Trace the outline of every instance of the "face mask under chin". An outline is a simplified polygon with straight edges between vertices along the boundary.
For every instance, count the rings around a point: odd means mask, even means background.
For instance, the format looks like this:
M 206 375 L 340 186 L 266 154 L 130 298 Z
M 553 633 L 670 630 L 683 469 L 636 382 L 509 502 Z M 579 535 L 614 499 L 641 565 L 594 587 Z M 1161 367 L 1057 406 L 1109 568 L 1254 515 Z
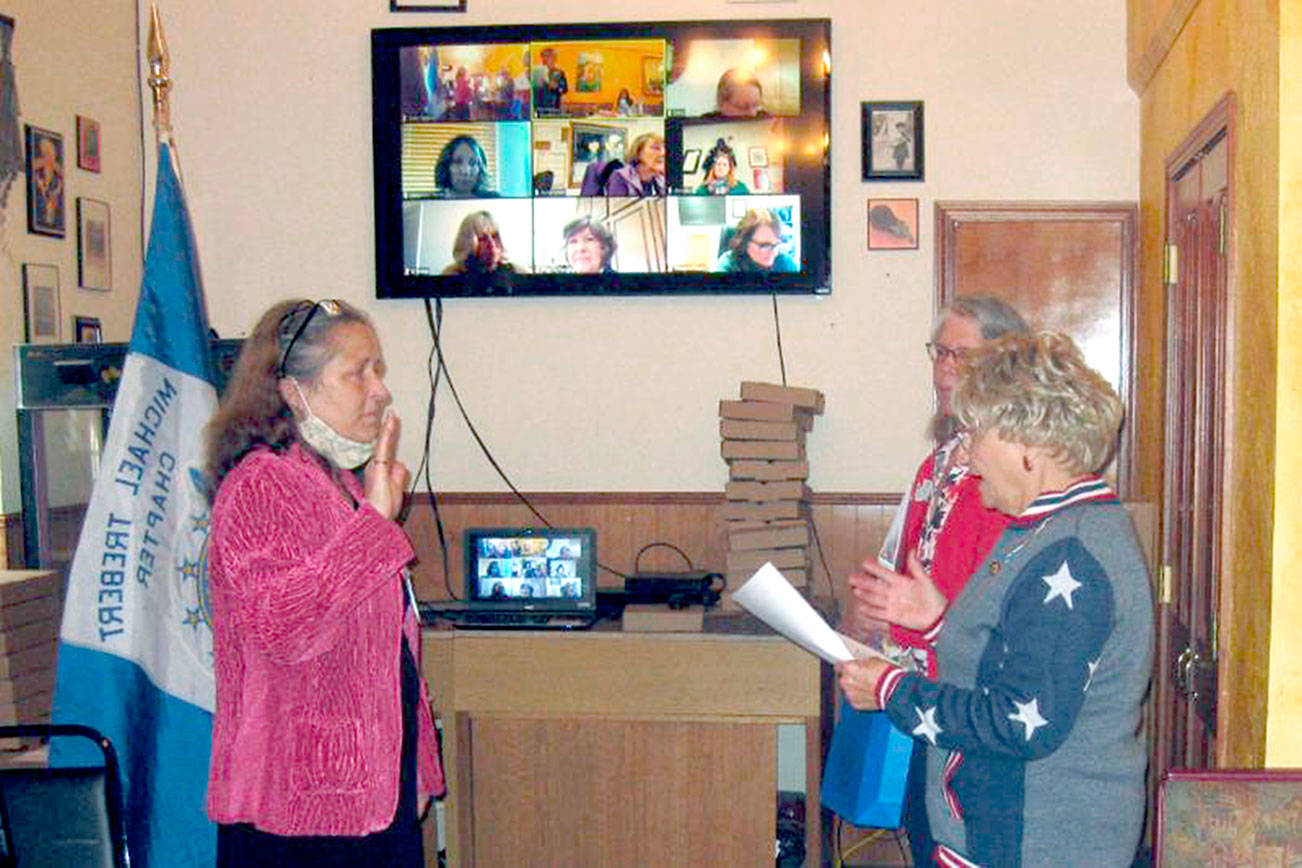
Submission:
M 375 441 L 367 442 L 356 441 L 340 434 L 318 417 L 313 412 L 302 390 L 296 381 L 291 380 L 303 403 L 304 413 L 296 419 L 298 432 L 303 441 L 338 467 L 350 470 L 360 466 L 370 459 L 375 449 Z

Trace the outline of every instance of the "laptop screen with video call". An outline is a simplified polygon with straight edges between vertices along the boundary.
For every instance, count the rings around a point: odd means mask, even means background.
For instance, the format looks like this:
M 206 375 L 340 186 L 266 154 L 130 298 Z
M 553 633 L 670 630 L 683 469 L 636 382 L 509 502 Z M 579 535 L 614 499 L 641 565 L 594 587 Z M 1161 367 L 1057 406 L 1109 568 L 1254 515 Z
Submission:
M 465 595 L 469 601 L 525 611 L 592 613 L 596 606 L 597 566 L 595 532 L 590 528 L 577 529 L 498 527 L 468 529 L 465 535 Z

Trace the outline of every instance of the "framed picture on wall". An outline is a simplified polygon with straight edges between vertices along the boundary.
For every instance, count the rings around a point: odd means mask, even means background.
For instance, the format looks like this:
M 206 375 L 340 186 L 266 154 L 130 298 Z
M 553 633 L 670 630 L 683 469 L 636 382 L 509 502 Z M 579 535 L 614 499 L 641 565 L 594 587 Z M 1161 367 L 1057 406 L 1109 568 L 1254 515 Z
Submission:
M 76 116 L 77 137 L 77 157 L 78 167 L 87 171 L 98 173 L 101 169 L 100 154 L 100 125 L 98 121 L 80 115 Z
M 110 226 L 110 213 L 108 204 L 98 200 L 79 197 L 77 201 L 78 221 L 78 273 L 79 285 L 84 288 L 107 291 L 111 289 Z
M 918 248 L 918 199 L 869 199 L 867 205 L 867 245 L 869 250 L 913 250 Z
M 922 180 L 924 167 L 923 102 L 861 102 L 862 146 L 862 176 L 864 181 L 897 180 Z
M 25 339 L 28 343 L 57 343 L 60 339 L 59 327 L 60 321 L 59 276 L 57 267 L 51 264 L 23 264 Z
M 102 327 L 99 318 L 79 315 L 74 317 L 74 339 L 77 344 L 86 343 L 97 344 L 102 343 Z
M 466 0 L 413 0 L 390 0 L 390 12 L 466 12 Z
M 25 124 L 26 142 L 27 207 L 28 232 L 62 238 L 66 234 L 64 145 L 62 134 Z
M 659 96 L 663 94 L 664 72 L 664 57 L 645 57 L 643 61 L 643 67 L 642 71 L 643 77 L 642 84 L 643 94 L 651 96 Z

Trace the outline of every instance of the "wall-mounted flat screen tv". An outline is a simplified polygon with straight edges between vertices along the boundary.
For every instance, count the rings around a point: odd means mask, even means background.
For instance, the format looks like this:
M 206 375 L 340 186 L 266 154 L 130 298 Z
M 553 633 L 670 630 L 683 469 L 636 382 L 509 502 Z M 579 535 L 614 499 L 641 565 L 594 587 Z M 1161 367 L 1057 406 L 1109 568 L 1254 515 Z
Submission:
M 825 293 L 830 285 L 829 107 L 830 25 L 826 19 L 376 29 L 372 33 L 374 169 L 377 295 L 386 298 L 573 294 L 618 295 L 657 293 Z

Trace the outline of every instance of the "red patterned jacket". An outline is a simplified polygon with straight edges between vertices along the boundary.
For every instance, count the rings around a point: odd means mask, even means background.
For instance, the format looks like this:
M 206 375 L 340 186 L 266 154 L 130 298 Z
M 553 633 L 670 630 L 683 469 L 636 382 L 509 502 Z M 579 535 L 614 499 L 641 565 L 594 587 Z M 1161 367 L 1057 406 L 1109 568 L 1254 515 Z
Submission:
M 979 489 L 979 479 L 964 471 L 957 482 L 958 492 L 937 536 L 930 574 L 932 579 L 948 601 L 952 601 L 961 591 L 969 578 L 994 545 L 1011 519 L 999 512 L 982 505 Z M 935 464 L 938 450 L 928 455 L 920 467 L 908 492 L 908 502 L 895 571 L 907 574 L 907 555 L 918 548 L 931 500 L 940 495 L 941 480 L 937 478 Z M 920 649 L 930 649 L 931 644 L 924 633 L 893 625 L 891 629 L 892 638 L 901 644 Z M 928 675 L 935 679 L 934 655 L 928 654 Z
M 284 835 L 363 835 L 384 829 L 392 822 L 398 801 L 402 724 L 400 677 L 401 638 L 404 633 L 418 662 L 420 642 L 416 616 L 409 608 L 404 620 L 402 568 L 414 554 L 403 530 L 364 501 L 361 487 L 350 473 L 342 478 L 360 507 L 350 503 L 319 464 L 296 444 L 281 455 L 264 449 L 247 455 L 224 479 L 212 509 L 210 578 L 214 626 L 216 704 L 207 806 L 210 818 L 219 823 L 248 822 L 267 832 Z M 418 715 L 418 793 L 438 794 L 444 790 L 426 687 L 422 679 Z

